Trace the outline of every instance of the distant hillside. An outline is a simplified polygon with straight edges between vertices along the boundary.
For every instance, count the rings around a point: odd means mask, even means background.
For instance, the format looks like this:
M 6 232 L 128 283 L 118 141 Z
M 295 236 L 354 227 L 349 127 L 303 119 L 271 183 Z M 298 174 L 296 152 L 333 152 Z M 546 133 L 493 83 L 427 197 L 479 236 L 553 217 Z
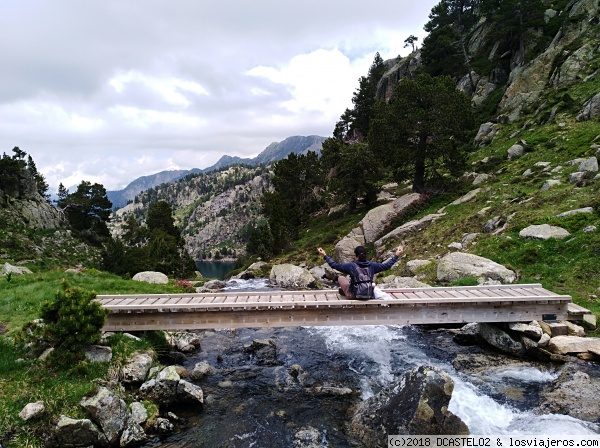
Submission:
M 113 203 L 113 209 L 120 209 L 135 198 L 139 193 L 158 186 L 162 184 L 175 182 L 190 174 L 207 173 L 238 164 L 243 164 L 254 166 L 268 163 L 286 158 L 290 153 L 303 154 L 312 151 L 320 154 L 322 144 L 326 137 L 312 135 L 310 136 L 291 136 L 280 142 L 274 142 L 269 145 L 257 156 L 253 158 L 243 158 L 226 155 L 222 156 L 217 163 L 209 167 L 202 169 L 179 170 L 165 171 L 152 175 L 140 177 L 129 184 L 125 189 L 116 191 L 107 191 L 107 197 Z

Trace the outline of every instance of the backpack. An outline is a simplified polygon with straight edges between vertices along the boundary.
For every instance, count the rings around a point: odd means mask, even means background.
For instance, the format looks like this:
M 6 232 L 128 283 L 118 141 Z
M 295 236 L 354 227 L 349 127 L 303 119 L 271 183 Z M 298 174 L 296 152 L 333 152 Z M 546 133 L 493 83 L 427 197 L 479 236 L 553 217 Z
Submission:
M 369 267 L 362 267 L 356 264 L 355 265 L 355 271 L 354 275 L 351 275 L 351 279 L 350 290 L 356 299 L 360 299 L 365 300 L 374 298 L 374 292 L 373 279 Z

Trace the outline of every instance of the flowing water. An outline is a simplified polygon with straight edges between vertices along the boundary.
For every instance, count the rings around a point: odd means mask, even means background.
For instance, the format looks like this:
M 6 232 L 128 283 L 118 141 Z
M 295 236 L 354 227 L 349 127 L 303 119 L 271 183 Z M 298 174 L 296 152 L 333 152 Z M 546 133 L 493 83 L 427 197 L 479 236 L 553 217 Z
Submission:
M 485 352 L 481 347 L 463 347 L 453 343 L 451 334 L 428 327 L 406 326 L 356 326 L 351 327 L 313 327 L 208 331 L 201 332 L 202 350 L 189 358 L 185 367 L 191 370 L 196 363 L 206 360 L 217 369 L 214 374 L 198 382 L 205 392 L 205 405 L 203 411 L 183 410 L 176 411 L 184 421 L 178 433 L 162 440 L 154 440 L 145 447 L 170 447 L 253 448 L 307 446 L 299 442 L 308 438 L 321 447 L 349 448 L 353 446 L 346 436 L 345 428 L 352 405 L 375 394 L 384 387 L 397 380 L 408 370 L 424 364 L 438 366 L 454 379 L 455 386 L 449 409 L 466 423 L 473 435 L 577 435 L 600 434 L 600 426 L 563 415 L 540 415 L 534 411 L 538 404 L 541 389 L 561 373 L 556 365 L 524 362 L 514 365 L 491 367 L 473 375 L 456 371 L 451 362 L 457 354 L 474 355 Z M 278 347 L 276 361 L 261 358 L 243 348 L 254 340 L 272 338 Z M 255 280 L 230 284 L 231 289 L 268 289 L 266 281 Z M 589 375 L 600 376 L 597 365 L 583 362 L 580 367 L 588 370 Z

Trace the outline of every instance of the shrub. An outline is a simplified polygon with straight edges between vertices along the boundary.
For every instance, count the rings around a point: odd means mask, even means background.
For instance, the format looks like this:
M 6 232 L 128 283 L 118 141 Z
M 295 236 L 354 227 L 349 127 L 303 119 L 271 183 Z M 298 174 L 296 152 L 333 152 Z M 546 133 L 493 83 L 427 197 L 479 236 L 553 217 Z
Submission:
M 108 314 L 108 310 L 103 309 L 99 303 L 92 301 L 96 296 L 95 292 L 87 291 L 78 287 L 71 287 L 63 278 L 62 283 L 62 289 L 57 292 L 54 301 L 43 303 L 41 311 L 41 316 L 44 322 L 44 338 L 49 341 L 54 350 L 51 356 L 51 361 L 56 364 L 63 365 L 69 365 L 82 359 L 84 347 L 98 342 L 100 338 L 100 332 Z

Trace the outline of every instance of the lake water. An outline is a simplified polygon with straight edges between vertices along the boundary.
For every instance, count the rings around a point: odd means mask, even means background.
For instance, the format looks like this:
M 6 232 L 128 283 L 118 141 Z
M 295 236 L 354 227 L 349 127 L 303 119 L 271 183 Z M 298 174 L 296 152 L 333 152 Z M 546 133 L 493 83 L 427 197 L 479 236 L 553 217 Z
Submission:
M 212 262 L 202 261 L 196 261 L 195 263 L 197 268 L 203 277 L 207 278 L 220 279 L 220 280 L 224 279 L 226 274 L 234 269 L 236 264 L 235 262 L 216 261 Z

